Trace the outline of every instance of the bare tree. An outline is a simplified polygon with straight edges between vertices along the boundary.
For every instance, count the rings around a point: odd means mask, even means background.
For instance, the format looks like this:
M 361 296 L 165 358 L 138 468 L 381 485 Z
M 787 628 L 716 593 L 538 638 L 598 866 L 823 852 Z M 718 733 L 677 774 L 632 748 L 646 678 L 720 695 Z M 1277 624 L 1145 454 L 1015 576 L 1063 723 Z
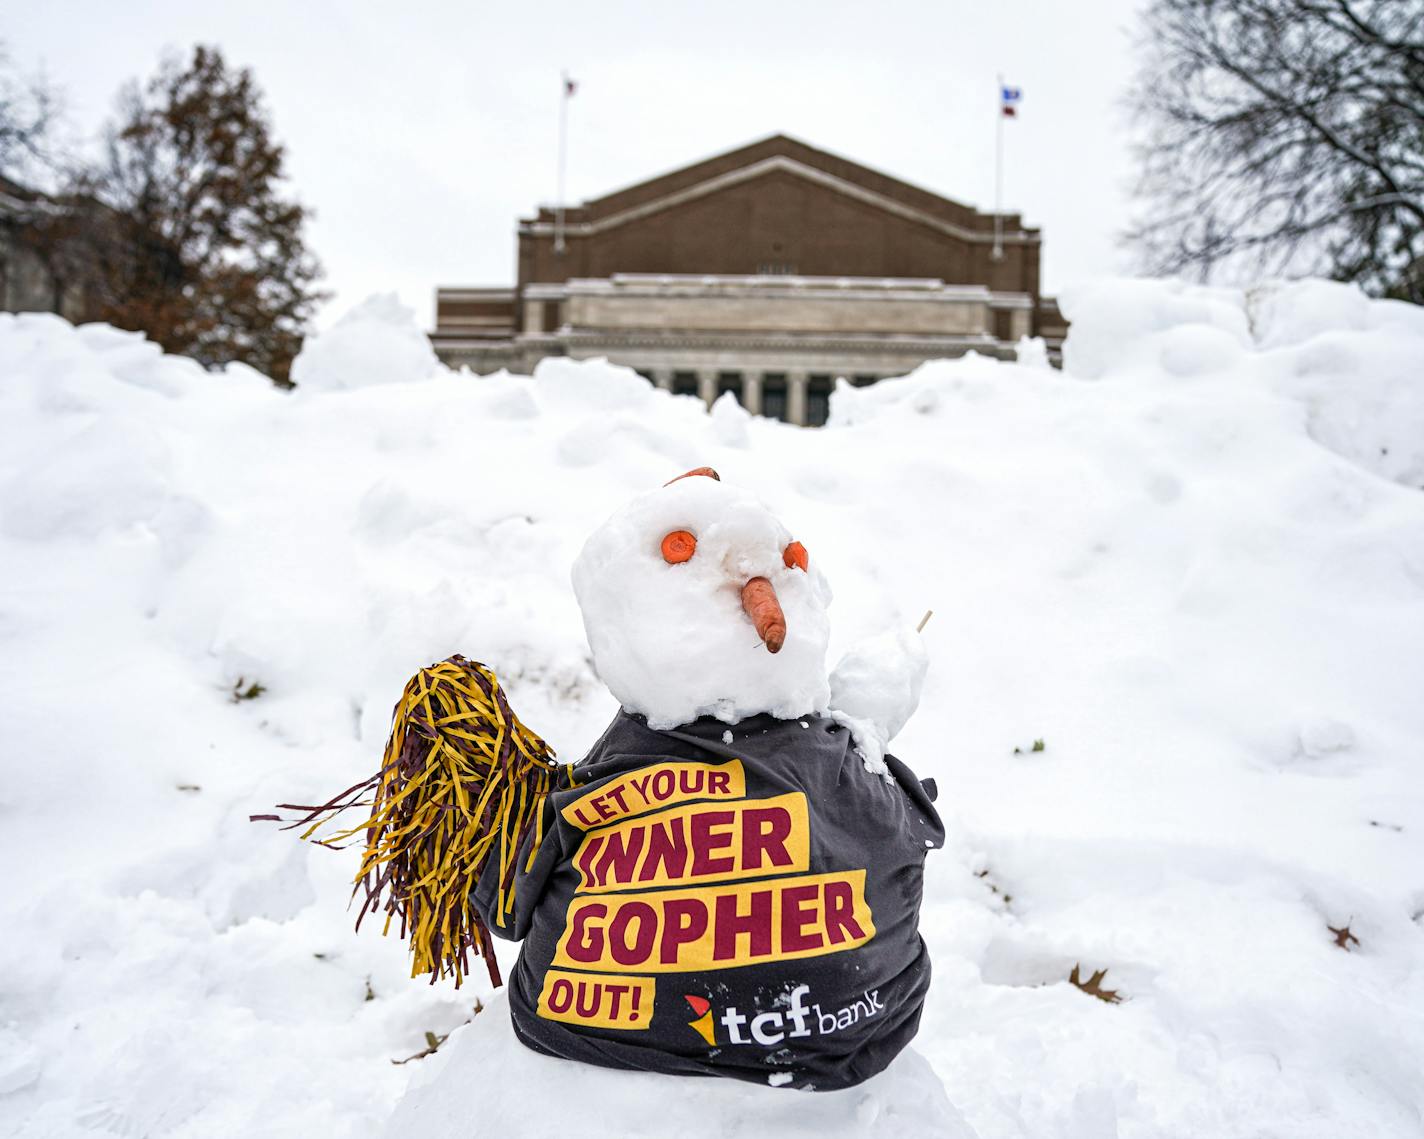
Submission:
M 21 75 L 0 42 L 0 310 L 46 308 L 73 316 L 80 315 L 80 296 L 71 290 L 60 264 L 67 259 L 57 235 L 69 231 L 69 208 L 46 193 L 64 177 L 65 149 L 59 138 L 61 103 L 58 92 L 40 75 Z
M 1130 99 L 1140 129 L 1140 212 L 1126 236 L 1150 271 L 1225 275 L 1312 272 L 1356 282 L 1368 291 L 1424 303 L 1424 4 L 1417 0 L 1150 0 L 1140 40 L 1144 58 Z
M 4 46 L 0 42 L 0 175 L 20 181 L 32 181 L 52 166 L 55 159 L 54 129 L 59 115 L 59 98 L 53 87 L 41 76 L 22 76 L 14 70 Z

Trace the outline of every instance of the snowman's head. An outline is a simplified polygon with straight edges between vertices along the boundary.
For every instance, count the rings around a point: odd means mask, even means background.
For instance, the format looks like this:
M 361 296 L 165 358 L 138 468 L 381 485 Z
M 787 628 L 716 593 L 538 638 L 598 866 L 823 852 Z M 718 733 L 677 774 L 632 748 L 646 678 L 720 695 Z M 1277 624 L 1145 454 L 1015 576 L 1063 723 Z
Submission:
M 598 675 L 627 710 L 643 714 L 654 729 L 670 728 L 708 714 L 731 724 L 763 712 L 787 719 L 824 709 L 829 697 L 824 659 L 829 631 L 826 610 L 832 594 L 813 557 L 762 504 L 749 494 L 724 483 L 709 468 L 701 468 L 629 503 L 591 535 L 573 566 L 573 582 Z

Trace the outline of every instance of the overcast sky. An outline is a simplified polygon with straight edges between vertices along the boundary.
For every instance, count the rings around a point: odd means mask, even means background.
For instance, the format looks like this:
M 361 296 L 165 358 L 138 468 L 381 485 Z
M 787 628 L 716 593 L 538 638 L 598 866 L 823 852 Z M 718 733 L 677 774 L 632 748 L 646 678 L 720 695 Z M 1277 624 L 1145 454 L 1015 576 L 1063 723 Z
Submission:
M 395 291 L 429 324 L 435 286 L 513 283 L 516 218 L 555 198 L 560 71 L 566 67 L 580 84 L 570 112 L 568 199 L 593 197 L 779 131 L 947 196 L 987 209 L 993 207 L 996 73 L 1023 90 L 1022 116 L 1006 125 L 1005 205 L 1044 230 L 1044 285 L 1050 293 L 1076 278 L 1127 268 L 1114 237 L 1123 225 L 1132 173 L 1122 93 L 1134 67 L 1130 40 L 1137 0 L 837 3 L 725 0 L 712 4 L 615 0 L 497 5 L 470 0 L 417 3 L 145 0 L 34 0 L 13 5 L 1 30 L 15 66 L 45 71 L 68 95 L 71 127 L 95 135 L 124 79 L 151 74 L 164 50 L 205 42 L 220 46 L 230 62 L 253 68 L 288 158 L 293 189 L 316 213 L 309 237 L 336 295 L 318 320 L 323 325 L 373 291 Z

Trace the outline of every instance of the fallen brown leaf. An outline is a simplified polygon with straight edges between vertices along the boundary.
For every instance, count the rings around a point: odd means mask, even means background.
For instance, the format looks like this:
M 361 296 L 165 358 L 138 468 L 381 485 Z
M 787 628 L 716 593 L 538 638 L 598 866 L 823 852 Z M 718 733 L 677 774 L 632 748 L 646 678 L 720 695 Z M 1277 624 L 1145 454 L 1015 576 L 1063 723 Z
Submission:
M 1109 1004 L 1121 1003 L 1122 999 L 1117 990 L 1107 990 L 1102 987 L 1102 982 L 1105 977 L 1106 969 L 1094 971 L 1086 983 L 1081 979 L 1080 966 L 1075 964 L 1070 974 L 1069 981 L 1080 990 Z

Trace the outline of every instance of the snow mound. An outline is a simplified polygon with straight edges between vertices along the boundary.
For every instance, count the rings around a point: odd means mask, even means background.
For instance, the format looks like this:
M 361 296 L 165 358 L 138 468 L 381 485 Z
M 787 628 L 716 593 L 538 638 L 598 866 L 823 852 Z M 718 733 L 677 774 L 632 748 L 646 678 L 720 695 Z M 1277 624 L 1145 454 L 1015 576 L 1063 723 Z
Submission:
M 1090 379 L 1149 371 L 1181 378 L 1228 370 L 1252 344 L 1243 295 L 1233 290 L 1194 286 L 1172 281 L 1108 280 L 1084 283 L 1065 290 L 1059 298 L 1060 308 L 1072 325 L 1064 350 L 1064 369 L 1079 378 Z
M 444 370 L 428 339 L 416 322 L 414 310 L 402 305 L 396 293 L 373 295 L 341 317 L 329 330 L 309 336 L 291 366 L 291 380 L 303 391 L 351 390 L 371 385 L 427 380 Z
M 1424 791 L 1418 653 L 1424 638 L 1424 338 L 1418 311 L 1314 281 L 1235 292 L 1148 281 L 1087 284 L 1064 299 L 1074 323 L 1064 372 L 970 356 L 833 396 L 832 426 L 809 432 L 655 391 L 627 370 L 596 362 L 544 364 L 536 377 L 450 375 L 382 309 L 313 339 L 305 363 L 328 377 L 287 394 L 243 367 L 209 374 L 129 333 L 0 314 L 0 640 L 5 700 L 0 842 L 12 875 L 0 908 L 0 1132 L 24 1136 L 370 1136 L 541 1127 L 699 1134 L 975 1134 L 985 1139 L 1284 1135 L 1417 1137 L 1424 1114 Z M 401 684 L 419 667 L 458 650 L 495 668 L 521 718 L 574 761 L 618 706 L 596 675 L 568 572 L 599 521 L 702 464 L 754 493 L 837 589 L 834 625 L 818 634 L 831 658 L 936 612 L 917 640 L 930 660 L 916 712 L 894 738 L 894 752 L 938 786 L 950 844 L 927 868 L 922 926 L 936 972 L 914 1051 L 860 1090 L 829 1096 L 569 1068 L 520 1049 L 497 996 L 476 978 L 459 991 L 412 981 L 400 942 L 348 928 L 353 854 L 308 847 L 246 819 L 278 802 L 318 802 L 374 770 Z M 875 672 L 886 732 L 910 704 L 913 676 L 892 683 Z M 433 1057 L 404 1061 L 455 1031 Z
M 1065 373 L 1081 379 L 1123 378 L 1136 382 L 1198 379 L 1207 383 L 1238 382 L 1247 399 L 1271 386 L 1304 412 L 1309 437 L 1348 460 L 1411 488 L 1424 488 L 1424 400 L 1419 399 L 1421 363 L 1424 358 L 1424 312 L 1417 305 L 1369 299 L 1354 286 L 1317 280 L 1267 283 L 1247 291 L 1196 286 L 1164 281 L 1106 280 L 1067 289 L 1060 302 L 1073 324 L 1064 351 Z
M 1322 334 L 1344 332 L 1356 333 L 1395 329 L 1424 336 L 1424 308 L 1398 301 L 1380 301 L 1367 298 L 1356 286 L 1324 280 L 1298 280 L 1266 283 L 1246 292 L 1246 303 L 1255 342 L 1260 348 L 1271 349 L 1298 346 Z
M 410 1135 L 451 1136 L 464 1134 L 475 1119 L 482 1133 L 518 1136 L 522 1139 L 565 1139 L 572 1134 L 598 1139 L 705 1139 L 777 1137 L 819 1137 L 838 1134 L 903 1139 L 908 1136 L 933 1136 L 937 1139 L 979 1139 L 952 1104 L 930 1065 L 913 1048 L 901 1054 L 886 1071 L 854 1089 L 818 1094 L 791 1094 L 731 1080 L 668 1077 L 575 1065 L 529 1051 L 516 1040 L 503 999 L 498 999 L 469 1025 L 458 1030 L 416 1080 L 381 1133 L 384 1139 L 404 1139 Z M 540 1095 L 535 1089 L 555 1089 L 556 1095 Z

